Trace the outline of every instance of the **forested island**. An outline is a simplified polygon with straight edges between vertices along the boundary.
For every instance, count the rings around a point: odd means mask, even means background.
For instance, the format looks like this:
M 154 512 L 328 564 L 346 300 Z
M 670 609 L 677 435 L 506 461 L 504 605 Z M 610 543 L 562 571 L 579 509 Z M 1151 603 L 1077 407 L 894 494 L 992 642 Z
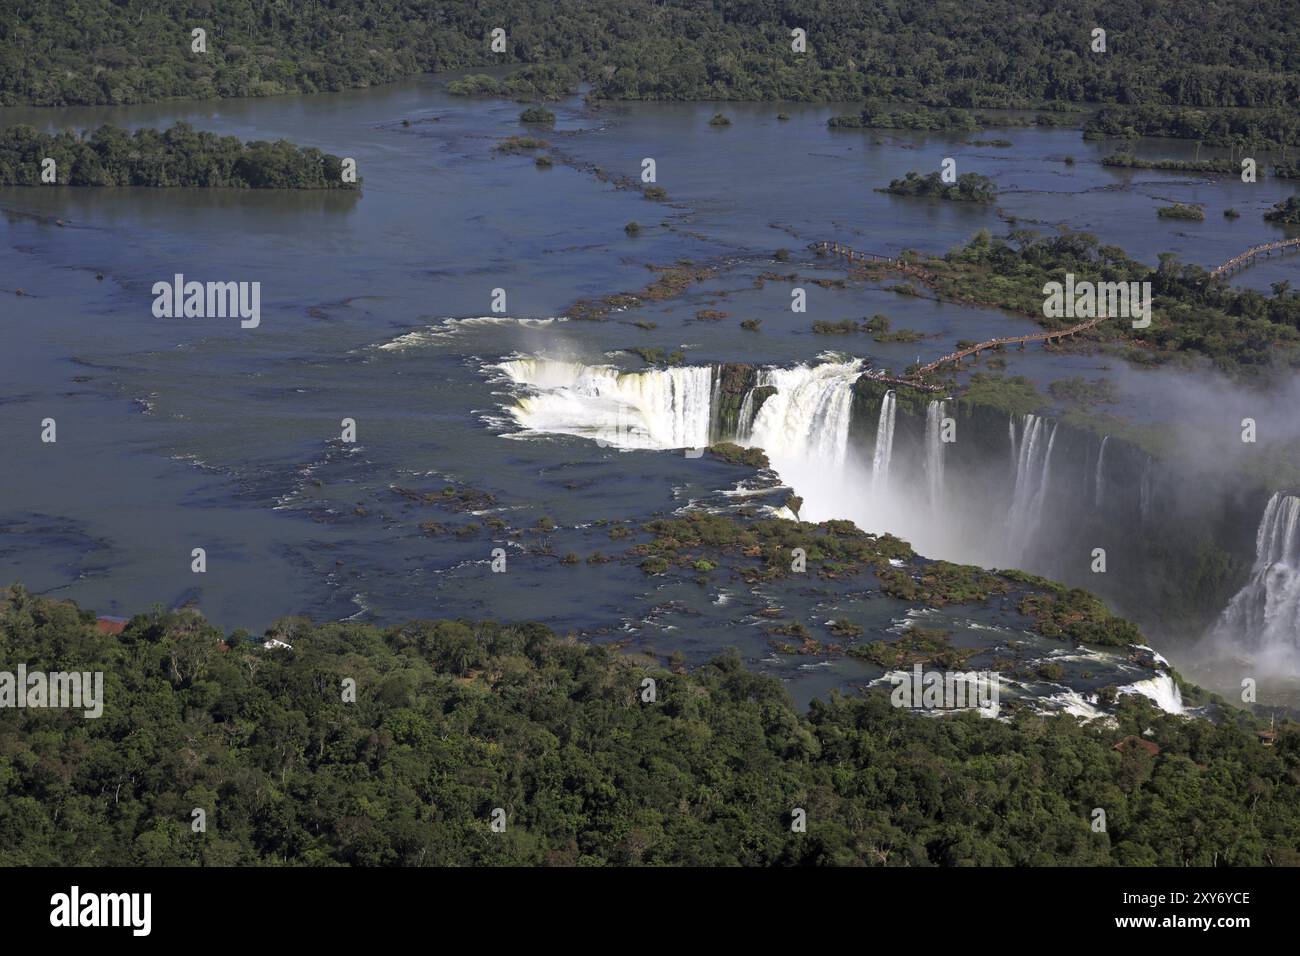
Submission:
M 1264 375 L 1274 368 L 1300 365 L 1300 294 L 1282 284 L 1271 293 L 1233 286 L 1197 265 L 1179 263 L 1172 254 L 1162 254 L 1156 269 L 1131 258 L 1120 247 L 1101 244 L 1095 236 L 1081 231 L 1043 237 L 1030 230 L 1015 229 L 1008 238 L 994 238 L 984 229 L 965 245 L 943 256 L 914 257 L 907 268 L 907 278 L 925 283 L 946 300 L 1004 308 L 1025 314 L 1050 327 L 1061 327 L 1073 320 L 1043 318 L 1043 286 L 1067 273 L 1095 282 L 1151 282 L 1154 303 L 1151 327 L 1135 330 L 1129 321 L 1108 322 L 1089 335 L 1126 340 L 1125 357 L 1142 365 L 1156 364 L 1180 356 L 1204 356 L 1220 369 L 1240 379 Z M 867 274 L 888 275 L 889 267 L 867 263 L 863 268 Z M 1300 198 L 1289 205 L 1300 210 Z
M 1089 0 L 1066 8 L 1045 0 L 974 0 L 961 4 L 801 5 L 793 9 L 711 0 L 676 5 L 644 0 L 549 0 L 485 4 L 472 0 L 446 0 L 433 16 L 420 0 L 371 0 L 359 5 L 313 4 L 289 7 L 266 0 L 195 4 L 178 0 L 72 0 L 54 7 L 40 0 L 10 0 L 0 12 L 0 105 L 134 104 L 174 97 L 207 98 L 326 91 L 369 86 L 424 72 L 512 64 L 569 63 L 599 98 L 649 100 L 715 99 L 851 101 L 878 97 L 942 107 L 1035 108 L 1052 101 L 1155 104 L 1194 107 L 1271 107 L 1290 112 L 1300 95 L 1300 26 L 1290 0 L 1264 0 L 1230 9 L 1170 5 L 1154 8 L 1132 0 Z M 1099 24 L 1109 30 L 1106 53 L 1093 52 L 1091 30 Z M 495 28 L 506 30 L 501 53 L 488 47 Z M 205 52 L 194 51 L 192 30 L 205 30 Z M 794 28 L 806 31 L 804 52 L 794 50 Z
M 1157 208 L 1157 217 L 1190 221 L 1204 221 L 1205 217 L 1203 208 L 1197 205 L 1178 203 L 1167 206 Z
M 935 131 L 974 131 L 980 128 L 979 122 L 967 111 L 954 109 L 944 110 L 921 109 L 897 110 L 869 106 L 857 115 L 844 115 L 833 117 L 828 121 L 828 127 L 834 129 L 873 129 Z
M 904 178 L 894 180 L 880 191 L 896 195 L 930 197 L 953 201 L 986 202 L 995 202 L 997 193 L 995 181 L 980 174 L 968 173 L 958 176 L 955 182 L 945 182 L 939 172 L 922 175 L 914 171 L 906 174 Z
M 1110 167 L 1188 172 L 1208 172 L 1226 174 L 1240 172 L 1240 167 L 1230 160 L 1218 159 L 1192 160 L 1146 160 L 1137 158 L 1131 153 L 1118 152 L 1102 159 L 1102 165 Z
M 1076 125 L 1082 122 L 1077 106 L 1061 101 L 1053 101 L 1042 106 L 1052 112 L 1042 112 L 1030 117 L 1007 113 L 991 114 L 974 110 L 953 108 L 939 109 L 922 106 L 911 106 L 904 108 L 871 102 L 857 114 L 846 114 L 830 118 L 826 124 L 832 129 L 849 129 L 970 132 L 992 127 L 1050 127 Z M 971 145 L 1010 145 L 1009 141 L 998 139 L 975 141 Z
M 193 130 L 191 125 L 180 121 L 167 130 L 139 129 L 133 132 L 106 124 L 91 132 L 43 133 L 26 124 L 0 129 L 0 185 L 42 186 L 46 160 L 54 160 L 53 174 L 60 185 L 87 186 L 212 187 L 296 189 L 356 189 L 358 182 L 344 182 L 342 158 L 310 147 L 300 147 L 286 141 L 243 143 L 236 137 Z
M 1276 204 L 1263 216 L 1266 221 L 1282 224 L 1300 224 L 1300 195 L 1294 195 L 1281 202 Z
M 97 632 L 94 614 L 11 587 L 0 593 L 0 641 L 6 657 L 36 667 L 103 671 L 106 703 L 99 720 L 63 709 L 0 710 L 0 865 L 454 865 L 481 864 L 567 865 L 1294 865 L 1300 862 L 1300 734 L 1286 731 L 1272 748 L 1258 744 L 1259 720 L 1235 710 L 1219 722 L 1166 716 L 1139 694 L 1118 700 L 1116 725 L 1024 712 L 1007 721 L 967 714 L 921 720 L 880 694 L 816 701 L 805 715 L 796 709 L 777 680 L 748 673 L 733 653 L 692 671 L 560 638 L 537 624 L 421 620 L 390 628 L 284 618 L 263 637 L 218 631 L 192 609 L 139 614 L 116 636 Z M 1091 832 L 1096 806 L 1107 809 L 1107 832 Z M 792 832 L 794 809 L 807 811 L 807 833 Z M 206 811 L 206 833 L 190 829 L 195 808 Z M 656 702 L 641 700 L 646 677 L 656 681 Z M 504 811 L 504 833 L 489 826 L 496 809 Z M 1134 735 L 1154 747 L 1122 747 Z

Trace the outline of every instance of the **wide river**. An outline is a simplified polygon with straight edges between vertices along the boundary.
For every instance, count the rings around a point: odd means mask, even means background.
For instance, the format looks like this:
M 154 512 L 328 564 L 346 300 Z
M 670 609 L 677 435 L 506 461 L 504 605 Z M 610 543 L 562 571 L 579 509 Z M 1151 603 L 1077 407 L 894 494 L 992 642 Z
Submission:
M 683 349 L 690 364 L 729 361 L 791 365 L 835 348 L 893 369 L 966 340 L 1036 331 L 1028 319 L 872 289 L 810 288 L 807 313 L 791 312 L 789 284 L 755 281 L 762 272 L 808 264 L 810 242 L 834 238 L 877 253 L 948 250 L 984 228 L 1002 235 L 1011 216 L 1024 228 L 1086 230 L 1152 264 L 1163 251 L 1208 267 L 1281 232 L 1261 222 L 1260 213 L 1292 191 L 1273 178 L 1254 185 L 1184 174 L 1117 171 L 1099 165 L 1115 144 L 1084 142 L 1076 129 L 1009 128 L 962 136 L 828 130 L 826 119 L 857 106 L 649 104 L 587 108 L 579 97 L 554 106 L 559 121 L 545 136 L 572 162 L 545 168 L 492 147 L 520 129 L 518 103 L 447 96 L 444 77 L 427 77 L 373 90 L 314 96 L 91 109 L 0 110 L 0 125 L 165 127 L 178 120 L 245 140 L 282 138 L 358 160 L 361 194 L 207 190 L 0 188 L 0 437 L 0 578 L 113 615 L 193 601 L 217 626 L 261 631 L 284 614 L 394 622 L 413 617 L 464 616 L 538 620 L 597 639 L 625 638 L 697 659 L 728 645 L 798 683 L 803 698 L 854 675 L 852 661 L 815 668 L 769 655 L 764 638 L 729 608 L 728 587 L 664 594 L 637 569 L 613 562 L 579 567 L 517 548 L 508 574 L 491 573 L 489 534 L 460 528 L 464 515 L 415 504 L 393 488 L 439 491 L 444 485 L 490 493 L 464 507 L 497 515 L 513 529 L 556 524 L 554 553 L 590 553 L 595 522 L 667 514 L 735 486 L 734 467 L 663 451 L 624 451 L 574 436 L 512 440 L 509 383 L 493 366 L 517 354 L 640 367 L 624 348 Z M 260 282 L 261 326 L 244 330 L 235 319 L 155 319 L 151 287 L 180 273 L 188 279 Z M 901 199 L 875 190 L 911 170 L 932 171 L 945 156 L 998 182 L 998 207 Z M 646 267 L 684 259 L 718 268 L 680 297 L 617 312 L 603 322 L 563 321 L 575 300 L 640 289 L 655 277 Z M 1120 374 L 1124 413 L 1136 419 L 1179 417 L 1168 396 L 1187 372 Z M 914 345 L 811 334 L 810 324 L 879 313 L 930 337 Z M 1102 376 L 1097 357 L 1008 353 L 1008 371 L 1044 382 L 1073 375 Z M 634 179 L 650 157 L 670 200 L 655 204 L 588 169 Z M 1262 289 L 1295 273 L 1290 259 L 1249 269 L 1237 281 Z M 1204 224 L 1157 219 L 1154 208 L 1172 201 L 1205 203 Z M 1142 142 L 1144 155 L 1191 156 L 1188 144 Z M 861 612 L 884 628 L 895 611 L 882 601 Z M 192 549 L 206 549 L 207 573 L 191 573 Z M 337 442 L 346 418 L 356 421 L 356 444 Z M 45 418 L 57 422 L 57 442 L 40 441 Z M 1012 141 L 1007 148 L 963 144 L 996 136 Z M 697 319 L 703 308 L 728 312 L 722 322 Z M 759 333 L 739 330 L 740 318 L 762 319 Z M 790 249 L 794 265 L 773 264 L 777 249 Z M 506 311 L 493 312 L 494 289 L 505 291 Z M 447 534 L 420 528 L 428 520 L 447 522 Z M 732 125 L 707 123 L 720 108 Z

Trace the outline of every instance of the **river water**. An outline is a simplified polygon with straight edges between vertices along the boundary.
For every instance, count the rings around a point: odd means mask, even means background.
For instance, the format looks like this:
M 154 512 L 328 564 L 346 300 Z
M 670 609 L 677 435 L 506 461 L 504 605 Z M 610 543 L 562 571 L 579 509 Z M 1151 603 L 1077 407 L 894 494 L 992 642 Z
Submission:
M 1150 263 L 1164 250 L 1207 266 L 1281 233 L 1258 216 L 1292 190 L 1269 178 L 1254 185 L 1178 174 L 1114 171 L 1098 164 L 1114 144 L 1082 142 L 1077 130 L 1018 128 L 961 136 L 827 130 L 826 119 L 856 106 L 643 104 L 587 109 L 578 97 L 554 106 L 559 122 L 544 136 L 575 163 L 540 169 L 529 156 L 495 153 L 500 138 L 520 131 L 518 103 L 448 97 L 443 76 L 332 95 L 92 109 L 0 110 L 0 124 L 166 126 L 177 120 L 246 140 L 284 138 L 358 160 L 362 194 L 202 190 L 0 188 L 0 340 L 3 344 L 0 578 L 113 615 L 192 602 L 220 627 L 260 630 L 285 613 L 383 622 L 458 615 L 545 621 L 562 630 L 700 659 L 729 644 L 793 682 L 801 699 L 868 673 L 857 662 L 775 659 L 727 586 L 682 591 L 615 562 L 568 567 L 555 556 L 596 547 L 599 521 L 664 515 L 732 488 L 747 470 L 674 452 L 622 449 L 574 435 L 517 435 L 512 383 L 496 366 L 515 355 L 640 368 L 628 346 L 683 350 L 690 364 L 731 361 L 790 366 L 835 349 L 889 369 L 949 351 L 954 341 L 1036 331 L 1026 318 L 868 289 L 809 288 L 807 313 L 790 311 L 790 284 L 760 280 L 762 273 L 813 269 L 807 243 L 834 238 L 873 252 L 943 251 L 1013 215 L 1023 227 L 1084 229 Z M 261 326 L 244 330 L 235 319 L 155 319 L 150 287 L 179 273 L 188 279 L 261 283 Z M 998 208 L 902 199 L 874 191 L 909 170 L 931 171 L 947 156 L 999 183 Z M 564 320 L 573 301 L 641 288 L 654 278 L 648 264 L 709 263 L 717 270 L 679 297 L 615 312 L 604 323 Z M 928 337 L 919 344 L 877 344 L 868 337 L 811 335 L 809 324 L 879 313 Z M 1166 397 L 1179 371 L 1122 376 L 1123 411 L 1137 418 L 1178 418 Z M 1098 357 L 1009 352 L 1008 371 L 1039 380 L 1106 374 Z M 657 204 L 595 176 L 584 163 L 633 178 L 649 156 L 670 201 Z M 438 493 L 445 486 L 489 493 L 457 510 L 418 504 L 393 489 Z M 906 608 L 884 598 L 857 609 L 868 628 L 896 628 Z M 1170 201 L 1206 203 L 1206 223 L 1161 221 L 1153 210 Z M 1291 274 L 1287 259 L 1246 271 L 1237 281 L 1262 289 Z M 467 515 L 483 511 L 519 533 L 494 539 Z M 1139 143 L 1141 154 L 1190 156 L 1183 143 Z M 1007 137 L 1011 148 L 964 146 L 963 138 Z M 491 573 L 491 549 L 505 545 L 510 572 Z M 357 443 L 338 443 L 344 418 L 356 421 Z M 207 572 L 191 572 L 192 549 L 206 549 Z M 45 418 L 57 421 L 57 442 L 39 440 Z M 956 625 L 998 626 L 991 611 Z M 719 107 L 733 120 L 726 128 L 707 124 Z M 494 290 L 505 290 L 506 312 L 492 312 Z M 762 319 L 759 333 L 738 329 L 740 318 Z M 695 317 L 704 308 L 728 313 L 720 322 Z

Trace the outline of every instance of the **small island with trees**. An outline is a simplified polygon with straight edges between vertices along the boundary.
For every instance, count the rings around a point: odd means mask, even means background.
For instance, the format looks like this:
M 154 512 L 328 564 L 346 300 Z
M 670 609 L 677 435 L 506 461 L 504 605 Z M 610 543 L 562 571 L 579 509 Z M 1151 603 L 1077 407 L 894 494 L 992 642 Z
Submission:
M 929 197 L 947 200 L 988 203 L 996 200 L 996 185 L 992 179 L 976 173 L 961 174 L 954 183 L 945 182 L 940 174 L 936 172 L 923 176 L 916 172 L 910 172 L 902 179 L 895 179 L 881 191 L 896 195 Z
M 1204 211 L 1200 206 L 1188 204 L 1176 203 L 1171 205 L 1158 208 L 1157 215 L 1161 218 L 1175 219 L 1191 221 L 1204 221 L 1205 217 Z
M 1283 224 L 1300 224 L 1300 195 L 1292 195 L 1282 202 L 1275 204 L 1270 211 L 1264 214 L 1265 221 Z

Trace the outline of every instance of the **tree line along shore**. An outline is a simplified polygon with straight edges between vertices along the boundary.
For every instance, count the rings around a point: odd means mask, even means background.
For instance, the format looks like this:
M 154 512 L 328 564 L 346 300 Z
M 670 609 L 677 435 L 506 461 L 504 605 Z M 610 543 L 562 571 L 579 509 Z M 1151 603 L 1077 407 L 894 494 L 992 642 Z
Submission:
M 1229 10 L 1206 5 L 1153 7 L 1138 0 L 1084 0 L 1067 8 L 1042 0 L 972 0 L 957 6 L 939 3 L 850 5 L 814 0 L 783 7 L 712 0 L 673 5 L 646 0 L 445 0 L 434 18 L 423 0 L 367 0 L 366 4 L 285 6 L 264 0 L 199 4 L 170 0 L 149 3 L 73 0 L 53 8 L 42 0 L 11 0 L 0 14 L 0 105 L 94 105 L 150 102 L 173 97 L 208 98 L 327 91 L 370 86 L 421 73 L 491 66 L 562 64 L 602 99 L 854 101 L 878 97 L 942 107 L 1035 108 L 1054 102 L 1149 104 L 1153 106 L 1291 108 L 1300 96 L 1300 28 L 1289 0 L 1263 0 Z M 190 41 L 195 29 L 205 31 L 202 53 Z M 1098 28 L 1106 32 L 1104 51 L 1094 49 Z
M 269 647 L 245 632 L 223 634 L 192 610 L 138 614 L 115 636 L 99 631 L 92 613 L 11 587 L 0 593 L 0 645 L 6 659 L 56 671 L 69 667 L 105 673 L 103 717 L 49 708 L 0 709 L 0 862 L 4 865 L 410 865 L 1300 865 L 1300 736 L 1285 724 L 1272 747 L 1260 745 L 1261 721 L 1237 710 L 1218 722 L 1165 715 L 1139 694 L 1119 699 L 1114 724 L 1024 712 L 1007 721 L 968 714 L 925 720 L 890 704 L 888 693 L 815 701 L 806 713 L 796 709 L 777 680 L 748 673 L 733 653 L 688 672 L 561 638 L 537 624 L 420 620 L 392 627 L 286 619 L 267 632 L 284 646 Z M 656 681 L 656 702 L 641 699 L 646 678 Z M 1105 831 L 1093 830 L 1098 806 L 1105 811 Z M 194 831 L 195 809 L 204 810 L 205 829 Z

